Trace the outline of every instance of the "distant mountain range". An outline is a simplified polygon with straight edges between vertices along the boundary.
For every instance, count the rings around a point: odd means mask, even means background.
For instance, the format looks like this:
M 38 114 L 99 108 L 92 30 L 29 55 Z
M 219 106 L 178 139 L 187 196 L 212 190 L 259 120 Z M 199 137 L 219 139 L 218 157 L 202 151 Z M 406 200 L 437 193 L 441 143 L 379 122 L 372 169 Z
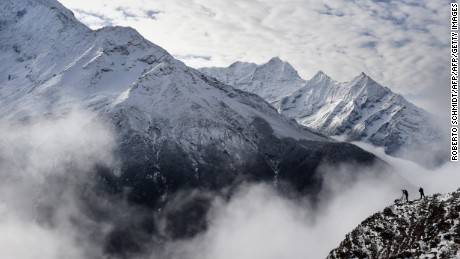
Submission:
M 347 141 L 364 141 L 385 149 L 386 154 L 406 158 L 428 166 L 438 165 L 449 156 L 443 152 L 448 148 L 443 146 L 441 130 L 430 113 L 412 104 L 400 95 L 394 93 L 388 88 L 382 86 L 363 73 L 349 82 L 342 83 L 334 80 L 320 70 L 311 80 L 303 80 L 289 63 L 283 61 L 278 58 L 272 58 L 268 63 L 260 65 L 249 63 L 237 62 L 226 68 L 202 68 L 200 71 L 234 87 L 257 94 L 267 100 L 282 114 L 295 119 L 298 123 L 312 128 L 329 136 L 338 136 Z M 426 151 L 428 147 L 431 151 L 430 156 L 421 156 L 422 151 Z
M 357 258 L 367 258 L 371 259 L 384 258 L 460 258 L 460 190 L 449 194 L 436 194 L 421 200 L 415 200 L 408 203 L 399 203 L 387 207 L 381 212 L 376 213 L 365 220 L 356 228 L 348 234 L 338 247 L 330 252 L 328 259 Z

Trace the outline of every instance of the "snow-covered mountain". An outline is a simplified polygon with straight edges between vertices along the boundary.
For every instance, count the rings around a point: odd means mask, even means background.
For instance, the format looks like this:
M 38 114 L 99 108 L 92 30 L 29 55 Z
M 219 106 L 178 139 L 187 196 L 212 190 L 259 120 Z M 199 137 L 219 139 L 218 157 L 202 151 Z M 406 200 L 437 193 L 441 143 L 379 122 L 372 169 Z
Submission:
M 321 186 L 314 170 L 322 162 L 360 161 L 367 164 L 375 160 L 374 156 L 350 144 L 340 143 L 282 116 L 264 100 L 256 95 L 235 89 L 184 65 L 158 46 L 146 40 L 133 29 L 120 27 L 108 27 L 93 31 L 77 21 L 72 13 L 54 0 L 5 0 L 0 2 L 0 118 L 21 121 L 44 117 L 63 116 L 76 107 L 91 111 L 100 119 L 109 121 L 117 134 L 120 158 L 123 163 L 123 174 L 114 182 L 132 187 L 132 198 L 153 206 L 159 198 L 184 186 L 218 188 L 243 179 L 278 181 L 288 181 L 300 192 L 316 193 Z M 268 65 L 268 71 L 280 70 L 281 74 L 275 77 L 280 80 L 302 81 L 291 67 L 274 58 Z M 253 78 L 260 78 L 260 82 L 268 79 L 256 73 Z M 144 182 L 138 179 L 151 179 Z
M 460 258 L 460 189 L 455 192 L 446 195 L 436 194 L 421 200 L 410 201 L 409 203 L 400 203 L 390 206 L 366 219 L 355 229 L 349 233 L 337 248 L 331 251 L 327 259 L 354 258 Z
M 63 217 L 69 217 L 69 228 L 84 229 L 76 244 L 95 242 L 104 256 L 82 258 L 140 258 L 137 253 L 148 252 L 167 241 L 190 237 L 206 228 L 206 214 L 212 201 L 208 193 L 231 194 L 232 187 L 243 181 L 264 181 L 273 183 L 280 191 L 287 186 L 296 194 L 306 194 L 313 198 L 322 188 L 321 171 L 315 170 L 322 164 L 349 162 L 362 165 L 382 164 L 375 156 L 351 144 L 338 142 L 279 114 L 270 104 L 257 95 L 233 88 L 186 66 L 160 47 L 148 41 L 131 28 L 108 27 L 93 31 L 77 21 L 72 13 L 55 0 L 1 0 L 0 6 L 0 122 L 13 121 L 26 124 L 45 118 L 53 119 L 66 116 L 74 110 L 82 110 L 92 115 L 92 119 L 107 122 L 114 132 L 117 142 L 117 158 L 121 165 L 121 172 L 100 166 L 80 183 L 81 174 L 77 173 L 64 174 L 50 174 L 36 194 L 31 190 L 31 196 L 37 198 L 34 208 L 36 222 L 45 222 L 47 228 L 53 228 L 55 222 Z M 78 201 L 74 210 L 56 216 L 56 196 L 74 195 Z M 277 76 L 282 81 L 294 73 L 290 67 L 284 66 L 285 75 Z
M 181 201 L 181 207 L 173 202 L 176 194 L 191 190 L 220 192 L 243 181 L 265 181 L 273 183 L 281 190 L 287 186 L 300 193 L 315 196 L 322 188 L 322 180 L 315 168 L 324 163 L 354 162 L 365 166 L 380 162 L 375 156 L 351 144 L 338 142 L 281 115 L 259 96 L 233 88 L 205 75 L 175 59 L 163 49 L 145 39 L 131 28 L 108 27 L 93 31 L 75 19 L 74 15 L 55 0 L 1 0 L 0 6 L 0 120 L 27 123 L 43 119 L 64 117 L 77 109 L 92 114 L 92 119 L 107 122 L 113 130 L 117 143 L 117 158 L 121 165 L 121 172 L 99 166 L 86 187 L 84 181 L 76 183 L 79 197 L 79 217 L 72 217 L 71 221 L 79 230 L 90 218 L 94 225 L 85 236 L 88 240 L 97 237 L 103 254 L 109 254 L 111 258 L 132 258 L 165 240 L 189 237 L 206 228 L 206 213 L 212 201 L 208 196 L 191 195 Z M 42 198 L 43 192 L 37 194 L 36 217 L 52 225 L 53 199 Z M 44 190 L 54 190 L 55 183 L 66 183 L 62 190 L 71 190 L 69 181 L 59 174 L 46 178 Z
M 265 64 L 257 65 L 253 63 L 239 62 L 235 62 L 227 68 L 217 68 L 219 67 L 203 68 L 199 69 L 200 71 L 236 88 L 259 95 L 278 109 L 281 99 L 291 94 L 304 85 L 305 81 L 300 77 L 295 69 L 288 63 L 283 61 L 279 57 L 274 57 Z
M 246 90 L 257 94 L 269 101 L 283 114 L 295 119 L 299 123 L 317 130 L 329 136 L 341 136 L 347 141 L 364 141 L 383 148 L 387 154 L 403 157 L 427 165 L 439 164 L 441 155 L 436 150 L 441 142 L 441 130 L 436 124 L 432 115 L 409 102 L 400 95 L 394 93 L 388 88 L 382 86 L 363 73 L 349 82 L 342 83 L 334 80 L 321 71 L 308 81 L 302 80 L 296 72 L 283 73 L 278 70 L 274 72 L 266 71 L 266 76 L 258 76 L 256 81 L 251 73 L 247 76 L 247 71 L 255 71 L 274 63 L 273 59 L 266 64 L 260 66 L 238 62 L 227 68 L 203 68 L 201 71 L 237 88 Z M 420 156 L 419 150 L 426 150 L 427 146 L 433 151 L 431 157 Z M 279 64 L 283 64 L 293 70 L 290 65 L 275 58 Z M 241 67 L 248 67 L 248 69 L 236 69 Z M 257 88 L 251 87 L 255 85 L 260 86 Z M 283 78 L 282 82 L 277 78 Z

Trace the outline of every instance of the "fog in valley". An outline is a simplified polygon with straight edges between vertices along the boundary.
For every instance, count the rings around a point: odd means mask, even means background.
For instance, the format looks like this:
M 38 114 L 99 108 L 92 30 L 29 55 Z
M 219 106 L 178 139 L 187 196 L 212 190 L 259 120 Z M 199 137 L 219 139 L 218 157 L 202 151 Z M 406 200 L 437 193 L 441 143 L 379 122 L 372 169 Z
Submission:
M 0 128 L 0 252 L 0 258 L 112 258 L 105 254 L 107 234 L 118 224 L 123 224 L 128 217 L 131 222 L 137 222 L 135 218 L 144 213 L 142 209 L 129 204 L 123 199 L 113 200 L 99 194 L 93 183 L 97 178 L 93 173 L 102 166 L 116 172 L 120 169 L 115 156 L 116 138 L 109 126 L 93 115 L 76 110 L 63 117 L 17 122 L 2 121 Z M 324 164 L 319 169 L 324 180 L 323 188 L 317 201 L 302 197 L 283 195 L 269 183 L 246 183 L 233 190 L 231 198 L 211 193 L 190 192 L 183 196 L 204 195 L 211 198 L 212 206 L 207 215 L 207 230 L 193 237 L 180 240 L 156 240 L 155 236 L 149 237 L 153 243 L 146 253 L 132 256 L 142 258 L 248 259 L 259 258 L 325 258 L 330 250 L 338 246 L 345 235 L 367 217 L 389 205 L 401 196 L 401 188 L 409 189 L 410 199 L 418 199 L 418 189 L 421 185 L 428 196 L 437 192 L 450 192 L 460 187 L 457 164 L 447 163 L 435 169 L 425 169 L 412 162 L 385 155 L 382 150 L 363 143 L 355 143 L 363 148 L 373 152 L 390 164 L 392 169 L 375 172 L 379 169 L 346 164 L 334 167 Z M 100 214 L 94 215 L 88 204 L 96 204 Z M 160 213 L 156 217 L 159 230 L 164 231 Z M 182 205 L 173 199 L 168 208 Z

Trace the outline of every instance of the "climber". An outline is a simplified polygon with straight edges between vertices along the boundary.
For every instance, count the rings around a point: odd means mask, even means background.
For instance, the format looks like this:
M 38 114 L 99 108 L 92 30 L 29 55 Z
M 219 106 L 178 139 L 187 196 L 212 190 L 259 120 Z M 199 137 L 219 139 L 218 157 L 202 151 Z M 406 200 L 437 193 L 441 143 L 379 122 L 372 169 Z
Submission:
M 420 199 L 425 198 L 424 191 L 422 187 L 419 188 L 420 195 Z
M 402 190 L 403 194 L 403 199 L 405 197 L 406 202 L 408 202 L 408 194 L 407 190 Z

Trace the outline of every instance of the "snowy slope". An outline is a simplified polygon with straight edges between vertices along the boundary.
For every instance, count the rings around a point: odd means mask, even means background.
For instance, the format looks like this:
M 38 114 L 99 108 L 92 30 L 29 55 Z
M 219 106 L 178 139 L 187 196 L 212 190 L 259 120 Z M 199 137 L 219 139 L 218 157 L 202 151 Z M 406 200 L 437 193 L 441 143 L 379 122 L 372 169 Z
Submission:
M 421 200 L 411 201 L 407 203 L 392 205 L 364 220 L 359 226 L 346 236 L 338 248 L 332 250 L 327 258 L 331 259 L 336 258 L 447 258 L 460 258 L 460 190 L 452 193 L 443 195 L 437 194 Z
M 64 116 L 76 107 L 93 112 L 96 118 L 110 122 L 117 135 L 120 159 L 123 164 L 123 174 L 114 182 L 132 187 L 132 199 L 152 205 L 161 197 L 184 186 L 218 188 L 243 179 L 291 182 L 300 192 L 316 193 L 321 186 L 314 169 L 324 161 L 336 162 L 355 161 L 370 163 L 376 160 L 374 156 L 352 145 L 337 142 L 282 116 L 260 97 L 233 88 L 204 75 L 176 60 L 163 49 L 148 41 L 131 28 L 107 27 L 94 32 L 76 20 L 72 13 L 54 0 L 2 0 L 0 4 L 0 118 L 23 121 L 43 117 Z M 252 76 L 262 82 L 270 78 L 275 78 L 283 82 L 302 82 L 292 67 L 274 58 L 265 69 L 280 74 L 255 72 Z
M 234 63 L 227 68 L 219 68 L 215 67 L 209 68 L 204 68 L 198 69 L 202 72 L 216 78 L 220 81 L 233 86 L 238 89 L 254 93 L 260 96 L 277 108 L 281 99 L 289 95 L 305 84 L 304 80 L 300 78 L 296 70 L 288 63 L 283 61 L 277 57 L 274 57 L 266 63 L 261 65 L 257 65 L 253 63 L 237 62 Z
M 441 140 L 441 131 L 435 123 L 432 115 L 409 102 L 401 96 L 392 92 L 389 88 L 382 86 L 363 73 L 349 82 L 342 83 L 334 80 L 320 70 L 312 79 L 302 82 L 297 74 L 291 76 L 291 80 L 285 80 L 281 83 L 268 77 L 264 77 L 265 82 L 251 81 L 251 77 L 240 77 L 245 73 L 236 73 L 235 67 L 245 66 L 253 68 L 258 66 L 241 63 L 236 63 L 228 68 L 203 68 L 201 71 L 242 89 L 258 94 L 275 105 L 279 112 L 295 119 L 298 123 L 310 127 L 330 136 L 340 136 L 348 141 L 363 141 L 385 148 L 386 153 L 399 156 L 429 165 L 437 164 L 439 159 L 436 155 L 429 158 L 419 156 L 417 151 L 429 147 L 436 151 Z M 266 86 L 264 91 L 249 87 L 255 84 Z M 272 89 L 283 89 L 282 93 Z M 269 63 L 258 67 L 267 66 Z
M 411 159 L 421 163 L 430 164 L 436 164 L 438 157 L 433 156 L 431 161 L 427 161 L 425 156 L 422 160 L 407 155 L 406 151 L 414 152 L 431 146 L 433 152 L 441 141 L 441 130 L 434 122 L 433 116 L 424 110 L 414 105 L 399 95 L 394 93 L 388 88 L 382 86 L 363 73 L 349 82 L 339 83 L 320 71 L 301 89 L 284 99 L 280 109 L 282 113 L 294 118 L 301 124 L 309 126 L 331 136 L 336 135 L 344 136 L 347 141 L 364 141 L 385 148 L 386 153 Z

